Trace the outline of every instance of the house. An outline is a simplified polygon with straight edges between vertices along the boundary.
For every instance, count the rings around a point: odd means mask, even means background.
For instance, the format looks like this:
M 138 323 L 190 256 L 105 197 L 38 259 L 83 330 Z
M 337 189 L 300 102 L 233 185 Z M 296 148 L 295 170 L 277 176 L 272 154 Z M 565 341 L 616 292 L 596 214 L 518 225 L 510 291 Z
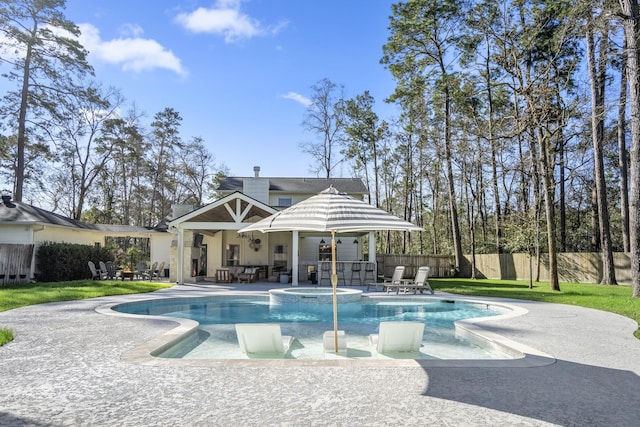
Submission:
M 54 242 L 93 245 L 104 245 L 107 237 L 134 237 L 150 239 L 151 260 L 169 263 L 172 235 L 162 228 L 151 228 L 132 226 L 90 224 L 76 220 L 24 203 L 11 201 L 11 195 L 3 195 L 0 205 L 0 278 L 0 284 L 8 281 L 11 275 L 15 281 L 28 281 L 33 279 L 36 272 L 36 257 L 38 247 L 44 242 Z
M 90 224 L 68 218 L 24 203 L 12 202 L 9 196 L 4 196 L 0 209 L 0 270 L 9 263 L 5 254 L 14 251 L 16 245 L 20 245 L 25 252 L 18 261 L 11 261 L 12 265 L 19 264 L 20 273 L 31 279 L 35 272 L 37 247 L 45 241 L 98 245 L 104 245 L 107 237 L 141 237 L 150 239 L 152 261 L 164 262 L 168 267 L 169 280 L 179 283 L 193 283 L 216 275 L 217 269 L 226 268 L 236 273 L 247 267 L 258 268 L 260 280 L 279 278 L 280 273 L 286 273 L 293 285 L 310 280 L 310 271 L 317 268 L 319 262 L 331 260 L 330 236 L 311 233 L 258 233 L 243 235 L 237 232 L 248 225 L 319 193 L 331 186 L 362 201 L 368 192 L 360 179 L 344 178 L 312 178 L 260 177 L 260 167 L 254 167 L 254 177 L 228 177 L 218 186 L 219 199 L 202 207 L 190 205 L 176 205 L 172 207 L 171 221 L 154 228 L 110 225 Z M 375 262 L 375 240 L 372 233 L 342 234 L 337 246 L 337 259 L 345 261 L 363 261 L 364 245 L 368 242 L 368 261 Z
M 253 177 L 228 177 L 219 186 L 217 190 L 221 197 L 212 203 L 194 210 L 186 209 L 182 213 L 174 211 L 173 220 L 168 223 L 169 231 L 177 236 L 172 244 L 171 266 L 171 279 L 179 283 L 194 282 L 207 277 L 215 277 L 218 269 L 231 269 L 234 274 L 248 267 L 258 268 L 261 279 L 275 279 L 275 272 L 288 272 L 293 286 L 310 280 L 310 271 L 317 268 L 318 262 L 330 260 L 329 235 L 298 232 L 238 234 L 239 230 L 252 223 L 269 216 L 285 208 L 319 193 L 331 186 L 361 201 L 368 192 L 360 179 L 344 178 L 306 178 L 260 177 L 260 168 L 255 166 Z M 369 233 L 342 235 L 337 248 L 337 259 L 348 261 L 362 261 L 364 250 L 364 236 L 369 237 L 369 242 L 375 242 Z M 369 244 L 369 261 L 375 260 L 375 245 Z

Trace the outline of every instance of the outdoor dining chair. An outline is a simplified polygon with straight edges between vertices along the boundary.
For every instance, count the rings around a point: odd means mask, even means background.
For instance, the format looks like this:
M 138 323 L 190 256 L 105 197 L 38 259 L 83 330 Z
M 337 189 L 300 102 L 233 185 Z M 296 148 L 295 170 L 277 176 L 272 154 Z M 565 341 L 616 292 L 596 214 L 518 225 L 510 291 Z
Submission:
M 360 285 L 362 284 L 361 273 L 361 263 L 359 262 L 356 262 L 352 263 L 351 271 L 350 284 L 354 286 L 354 279 L 358 281 Z

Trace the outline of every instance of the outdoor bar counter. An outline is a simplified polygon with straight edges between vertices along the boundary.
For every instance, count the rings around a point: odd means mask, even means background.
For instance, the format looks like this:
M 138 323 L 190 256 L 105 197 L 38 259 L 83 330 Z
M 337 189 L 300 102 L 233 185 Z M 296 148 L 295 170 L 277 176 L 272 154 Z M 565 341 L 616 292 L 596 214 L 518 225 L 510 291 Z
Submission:
M 376 281 L 376 272 L 375 263 L 364 261 L 351 261 L 336 261 L 336 266 L 339 286 L 350 285 L 360 285 Z M 311 271 L 316 271 L 317 286 L 330 286 L 331 268 L 331 261 L 301 261 L 299 264 L 299 283 L 309 283 L 313 284 Z

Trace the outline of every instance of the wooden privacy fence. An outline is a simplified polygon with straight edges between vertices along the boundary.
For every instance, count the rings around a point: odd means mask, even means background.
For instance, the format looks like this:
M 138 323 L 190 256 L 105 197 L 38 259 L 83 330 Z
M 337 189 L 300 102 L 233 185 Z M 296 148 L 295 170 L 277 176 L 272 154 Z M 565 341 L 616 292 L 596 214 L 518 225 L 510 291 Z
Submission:
M 424 266 L 430 267 L 429 277 L 451 277 L 454 263 L 454 257 L 446 255 L 406 255 L 384 254 L 377 254 L 376 257 L 378 272 L 378 276 L 391 277 L 396 266 L 405 266 L 404 278 L 414 277 L 419 267 Z
M 27 283 L 30 279 L 30 272 L 34 246 L 33 244 L 0 244 L 0 285 L 4 285 L 20 283 Z
M 395 267 L 401 265 L 406 266 L 404 277 L 413 277 L 420 266 L 430 266 L 430 277 L 452 277 L 454 273 L 453 267 L 455 262 L 453 256 L 439 255 L 409 255 L 377 254 L 376 258 L 378 265 L 378 275 L 387 277 L 391 276 Z M 529 255 L 524 253 L 512 254 L 479 254 L 475 255 L 476 278 L 484 278 L 504 280 L 529 280 Z M 559 253 L 558 258 L 559 281 L 564 282 L 599 283 L 602 277 L 602 262 L 600 253 Z M 614 253 L 613 256 L 617 283 L 626 284 L 631 284 L 630 254 L 626 253 Z M 541 254 L 539 264 L 535 256 L 531 257 L 532 276 L 534 281 L 538 275 L 540 281 L 549 281 L 548 262 L 548 254 Z M 465 255 L 458 276 L 467 278 L 471 277 L 472 268 L 472 255 Z M 539 265 L 539 277 L 537 271 Z
M 475 255 L 476 278 L 483 278 L 513 280 L 529 280 L 530 276 L 529 269 L 529 255 L 524 253 L 515 253 L 513 254 L 487 254 Z M 559 253 L 557 258 L 558 266 L 559 281 L 564 282 L 599 283 L 602 277 L 602 262 L 601 253 Z M 631 262 L 629 253 L 614 253 L 613 257 L 616 279 L 619 284 L 631 284 Z M 532 276 L 536 280 L 538 265 L 539 265 L 539 281 L 549 281 L 548 260 L 548 254 L 541 254 L 539 264 L 534 254 L 531 258 Z M 471 277 L 472 259 L 471 255 L 465 255 L 465 262 L 461 272 L 463 277 Z

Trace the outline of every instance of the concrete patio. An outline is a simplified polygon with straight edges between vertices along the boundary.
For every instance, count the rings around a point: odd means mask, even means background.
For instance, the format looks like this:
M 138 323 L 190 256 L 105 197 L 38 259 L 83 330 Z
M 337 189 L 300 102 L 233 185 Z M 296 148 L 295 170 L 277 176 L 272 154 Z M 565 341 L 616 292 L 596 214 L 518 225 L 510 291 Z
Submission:
M 400 426 L 425 425 L 448 426 L 637 426 L 640 422 L 640 341 L 633 337 L 636 322 L 614 314 L 577 307 L 522 301 L 508 301 L 529 311 L 521 317 L 483 322 L 483 328 L 552 356 L 556 362 L 521 368 L 512 364 L 481 366 L 431 365 L 319 364 L 258 363 L 142 364 L 128 361 L 126 355 L 177 326 L 175 322 L 155 319 L 141 319 L 104 315 L 95 310 L 107 304 L 147 298 L 143 295 L 105 297 L 88 300 L 31 306 L 0 313 L 0 325 L 14 329 L 16 340 L 0 348 L 0 426 L 240 426 Z M 266 291 L 275 284 L 232 284 L 222 286 L 204 284 L 177 286 L 154 293 L 163 296 L 207 295 L 241 291 Z

